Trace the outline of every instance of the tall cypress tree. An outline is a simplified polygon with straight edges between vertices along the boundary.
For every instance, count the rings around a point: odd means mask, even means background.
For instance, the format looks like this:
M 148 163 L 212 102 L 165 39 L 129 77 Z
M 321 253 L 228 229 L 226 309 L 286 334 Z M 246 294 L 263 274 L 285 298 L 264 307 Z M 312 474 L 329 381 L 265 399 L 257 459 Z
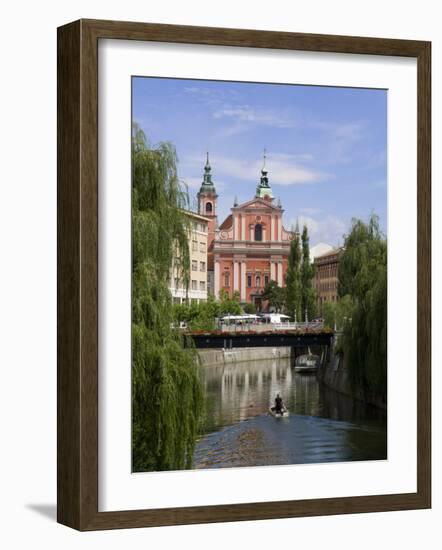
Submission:
M 189 241 L 190 221 L 183 211 L 187 206 L 188 196 L 179 183 L 176 168 L 176 153 L 172 144 L 162 143 L 154 150 L 150 147 L 142 130 L 134 124 L 132 144 L 132 259 L 132 465 L 134 471 L 154 471 L 187 468 L 191 467 L 198 424 L 202 413 L 203 399 L 202 387 L 199 376 L 196 351 L 183 348 L 183 336 L 173 326 L 173 315 L 171 294 L 168 288 L 168 280 L 173 263 L 178 262 L 182 277 L 187 282 L 189 277 Z
M 288 261 L 288 266 L 286 276 L 286 309 L 288 314 L 294 319 L 301 320 L 302 318 L 301 310 L 302 300 L 301 275 L 301 253 L 299 237 L 298 233 L 296 233 L 294 238 L 291 242 L 290 247 L 290 251 Z
M 303 319 L 307 313 L 308 320 L 313 319 L 316 315 L 316 293 L 312 285 L 312 282 L 314 274 L 314 266 L 310 260 L 310 254 L 308 230 L 306 225 L 304 225 L 301 240 L 302 238 L 302 252 L 301 275 L 301 280 L 302 296 L 301 301 L 302 313 Z

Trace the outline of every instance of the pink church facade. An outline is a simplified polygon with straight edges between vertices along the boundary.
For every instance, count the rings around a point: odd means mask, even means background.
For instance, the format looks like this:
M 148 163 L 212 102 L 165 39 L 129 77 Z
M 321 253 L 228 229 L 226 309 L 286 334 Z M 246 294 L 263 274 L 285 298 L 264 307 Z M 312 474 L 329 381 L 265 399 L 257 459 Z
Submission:
M 264 166 L 261 172 L 260 182 L 257 187 L 255 197 L 242 204 L 235 203 L 231 210 L 231 214 L 219 225 L 217 224 L 216 209 L 217 196 L 210 176 L 208 186 L 207 177 L 211 170 L 208 160 L 205 167 L 206 175 L 198 195 L 199 203 L 199 213 L 206 217 L 213 213 L 213 230 L 209 227 L 209 236 L 208 259 L 209 269 L 213 271 L 213 292 L 217 298 L 222 289 L 232 296 L 235 292 L 239 293 L 241 303 L 254 303 L 259 311 L 265 307 L 261 296 L 266 284 L 272 280 L 277 282 L 279 286 L 284 287 L 291 241 L 296 233 L 286 230 L 283 225 L 283 210 L 281 204 L 276 205 Z

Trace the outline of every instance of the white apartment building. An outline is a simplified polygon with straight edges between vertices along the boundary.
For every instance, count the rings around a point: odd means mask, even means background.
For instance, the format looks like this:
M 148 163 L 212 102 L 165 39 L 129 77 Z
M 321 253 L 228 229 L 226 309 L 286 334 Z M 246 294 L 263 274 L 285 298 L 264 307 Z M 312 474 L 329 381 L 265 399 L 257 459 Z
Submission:
M 170 285 L 170 291 L 172 295 L 174 303 L 181 304 L 187 301 L 197 303 L 201 301 L 206 301 L 208 293 L 207 272 L 208 267 L 207 262 L 208 234 L 208 226 L 209 220 L 201 215 L 189 211 L 185 213 L 191 218 L 192 228 L 189 239 L 190 261 L 190 283 L 188 291 L 185 287 L 176 270 L 171 274 Z

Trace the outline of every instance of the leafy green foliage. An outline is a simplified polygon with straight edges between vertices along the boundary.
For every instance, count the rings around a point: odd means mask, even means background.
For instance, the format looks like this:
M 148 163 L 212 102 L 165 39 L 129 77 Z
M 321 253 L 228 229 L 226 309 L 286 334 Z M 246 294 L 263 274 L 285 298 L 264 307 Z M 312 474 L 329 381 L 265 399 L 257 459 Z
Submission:
M 300 320 L 301 307 L 302 303 L 301 272 L 301 252 L 299 238 L 297 234 L 294 239 L 291 241 L 288 262 L 288 266 L 286 276 L 286 310 L 288 315 L 295 319 Z
M 286 297 L 286 293 L 285 289 L 280 287 L 276 281 L 271 280 L 265 287 L 262 294 L 262 299 L 268 301 L 269 307 L 277 312 L 281 311 L 285 304 Z
M 215 299 L 213 295 L 209 295 L 206 302 L 195 303 L 175 305 L 174 308 L 174 315 L 177 322 L 185 322 L 188 328 L 192 330 L 214 330 L 216 317 L 219 315 L 219 304 Z
M 334 329 L 335 324 L 338 332 L 342 331 L 346 322 L 348 322 L 352 317 L 353 307 L 353 303 L 350 295 L 346 295 L 336 302 L 326 302 L 323 304 L 322 313 L 325 328 Z
M 308 231 L 306 226 L 304 226 L 300 243 L 298 233 L 291 242 L 286 279 L 286 309 L 288 314 L 294 318 L 296 313 L 296 317 L 298 321 L 305 320 L 306 313 L 309 320 L 313 319 L 317 315 L 316 300 L 316 292 L 312 285 L 312 280 L 314 276 L 314 266 L 310 260 L 310 253 Z
M 243 305 L 243 310 L 245 314 L 255 314 L 256 312 L 256 307 L 254 303 L 247 303 Z
M 222 289 L 219 293 L 219 315 L 229 315 L 227 314 L 235 315 L 241 315 L 242 311 L 240 304 L 240 293 L 237 291 L 234 292 L 232 298 L 230 298 L 228 292 Z
M 153 471 L 191 468 L 196 436 L 203 408 L 203 395 L 195 349 L 184 349 L 182 333 L 173 328 L 173 314 L 171 298 L 167 282 L 173 264 L 187 285 L 189 280 L 189 247 L 190 221 L 183 211 L 188 205 L 187 191 L 180 186 L 176 169 L 177 158 L 174 147 L 168 143 L 162 143 L 155 149 L 151 149 L 143 132 L 134 124 L 132 140 L 133 179 L 132 184 L 132 378 L 132 463 L 134 471 Z
M 324 327 L 330 329 L 334 329 L 335 324 L 336 320 L 336 307 L 337 303 L 331 302 L 325 302 L 322 307 L 322 316 L 324 323 Z
M 301 239 L 302 243 L 302 261 L 300 270 L 301 286 L 301 308 L 303 316 L 307 313 L 308 320 L 310 320 L 316 317 L 316 291 L 312 286 L 312 282 L 315 272 L 314 266 L 310 260 L 309 238 L 308 233 L 307 226 L 304 225 Z
M 207 301 L 198 303 L 182 304 L 176 304 L 173 308 L 173 315 L 175 323 L 184 322 L 190 330 L 214 330 L 216 327 L 216 318 L 220 316 L 229 314 L 238 315 L 243 313 L 239 301 L 239 294 L 235 293 L 232 299 L 223 289 L 220 293 L 220 300 L 216 301 L 214 296 L 209 294 Z
M 347 322 L 343 322 L 343 345 L 349 370 L 350 379 L 354 387 L 359 387 L 365 391 L 375 393 L 386 401 L 387 383 L 387 243 L 380 231 L 377 216 L 372 215 L 367 224 L 359 220 L 353 220 L 351 231 L 345 241 L 345 250 L 340 260 L 338 275 L 338 290 L 342 302 L 345 298 L 352 315 L 346 314 Z

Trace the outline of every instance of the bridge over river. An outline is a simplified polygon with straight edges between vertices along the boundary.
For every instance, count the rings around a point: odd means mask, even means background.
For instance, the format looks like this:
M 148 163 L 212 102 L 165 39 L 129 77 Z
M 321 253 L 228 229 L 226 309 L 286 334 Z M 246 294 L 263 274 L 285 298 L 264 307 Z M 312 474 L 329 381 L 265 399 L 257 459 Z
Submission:
M 329 347 L 333 344 L 334 331 L 322 328 L 293 328 L 274 330 L 263 330 L 260 326 L 259 330 L 254 330 L 249 327 L 245 330 L 239 330 L 237 326 L 234 331 L 224 330 L 218 330 L 205 332 L 197 331 L 184 333 L 193 340 L 195 347 L 199 349 L 222 348 L 226 349 L 250 347 L 295 347 L 304 348 L 316 346 L 324 346 Z

